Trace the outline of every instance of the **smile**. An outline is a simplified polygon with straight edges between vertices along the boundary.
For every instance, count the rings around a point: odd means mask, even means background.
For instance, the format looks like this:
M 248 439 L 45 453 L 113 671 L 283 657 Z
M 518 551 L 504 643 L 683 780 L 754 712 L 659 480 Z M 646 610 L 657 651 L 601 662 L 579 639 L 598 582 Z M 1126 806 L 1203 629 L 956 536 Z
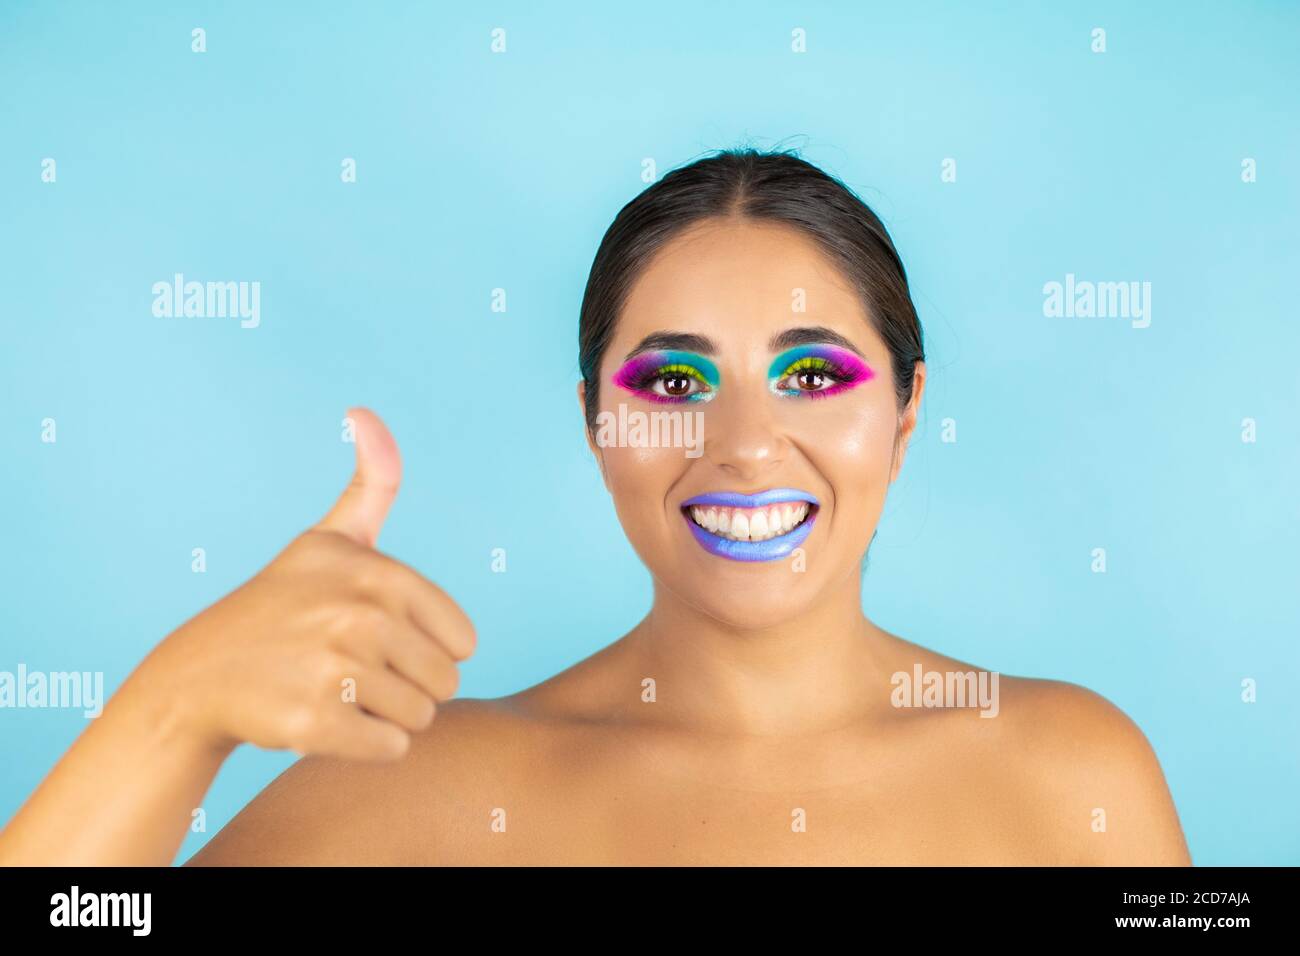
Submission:
M 729 492 L 708 493 L 693 497 L 682 503 L 682 513 L 696 541 L 713 555 L 740 561 L 770 561 L 787 556 L 809 536 L 819 509 L 819 503 L 815 496 L 796 489 L 781 488 L 752 495 Z

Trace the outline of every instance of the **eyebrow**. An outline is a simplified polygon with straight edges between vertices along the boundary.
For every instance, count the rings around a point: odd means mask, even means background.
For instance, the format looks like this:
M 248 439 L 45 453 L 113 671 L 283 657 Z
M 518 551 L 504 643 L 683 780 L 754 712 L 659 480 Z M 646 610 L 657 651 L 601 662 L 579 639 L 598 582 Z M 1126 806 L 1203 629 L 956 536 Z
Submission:
M 666 331 L 658 331 L 644 338 L 626 355 L 624 361 L 627 361 L 644 352 L 662 350 L 688 351 L 707 356 L 717 355 L 717 347 L 711 339 L 697 334 Z
M 786 330 L 776 335 L 770 340 L 769 347 L 774 352 L 787 350 L 801 345 L 818 344 L 831 344 L 850 351 L 864 359 L 865 355 L 853 342 L 843 335 L 825 327 L 799 327 Z
M 657 331 L 645 337 L 625 356 L 625 362 L 644 352 L 659 350 L 670 350 L 687 351 L 707 356 L 715 356 L 719 349 L 710 338 L 698 334 L 666 331 Z M 769 341 L 769 348 L 774 352 L 784 351 L 801 345 L 816 344 L 831 344 L 846 349 L 865 359 L 865 355 L 853 342 L 843 335 L 828 328 L 818 326 L 790 328 L 776 335 Z

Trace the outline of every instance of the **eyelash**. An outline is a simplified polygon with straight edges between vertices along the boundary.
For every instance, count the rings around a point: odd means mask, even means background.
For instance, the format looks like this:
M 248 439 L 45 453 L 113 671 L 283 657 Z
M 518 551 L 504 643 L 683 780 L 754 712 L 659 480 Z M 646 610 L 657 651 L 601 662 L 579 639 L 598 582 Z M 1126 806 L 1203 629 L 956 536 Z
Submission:
M 717 388 L 717 371 L 710 365 L 703 371 L 689 353 L 652 352 L 640 355 L 626 363 L 614 376 L 614 384 L 648 401 L 666 404 L 708 401 L 715 396 Z M 855 355 L 829 346 L 805 346 L 789 352 L 790 360 L 785 363 L 783 372 L 771 379 L 770 390 L 780 397 L 828 398 L 851 389 L 874 376 L 872 370 Z M 810 372 L 830 380 L 828 387 L 811 389 L 783 386 L 790 378 Z M 663 392 L 656 390 L 658 384 L 675 378 L 686 379 L 694 391 L 678 395 L 668 394 L 665 383 Z
M 653 361 L 646 364 L 645 369 L 623 367 L 614 381 L 621 387 L 653 402 L 671 404 L 707 401 L 715 394 L 714 389 L 702 372 L 691 364 L 678 361 L 665 362 Z M 662 394 L 653 390 L 654 384 L 670 378 L 686 378 L 698 384 L 699 390 L 683 395 Z
M 824 399 L 852 388 L 869 375 L 832 356 L 824 355 L 806 355 L 792 362 L 785 371 L 774 379 L 771 390 L 783 397 L 793 396 L 814 399 Z M 818 373 L 835 381 L 827 388 L 816 389 L 786 388 L 780 386 L 792 376 L 810 371 Z

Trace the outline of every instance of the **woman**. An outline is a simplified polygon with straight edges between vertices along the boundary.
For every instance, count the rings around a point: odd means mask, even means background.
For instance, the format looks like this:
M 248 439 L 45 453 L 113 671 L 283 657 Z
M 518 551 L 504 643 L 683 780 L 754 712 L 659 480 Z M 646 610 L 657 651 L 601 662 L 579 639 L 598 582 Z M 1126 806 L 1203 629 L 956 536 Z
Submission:
M 1141 730 L 1105 699 L 1074 684 L 997 675 L 922 648 L 878 627 L 862 614 L 860 568 L 916 424 L 925 381 L 922 336 L 901 262 L 880 220 L 842 184 L 792 154 L 723 151 L 667 175 L 623 208 L 598 248 L 581 309 L 579 396 L 590 445 L 627 536 L 654 578 L 653 608 L 627 635 L 549 680 L 502 699 L 456 699 L 457 665 L 474 651 L 477 636 L 464 612 L 434 584 L 374 548 L 401 474 L 397 445 L 374 413 L 355 409 L 357 473 L 332 510 L 249 582 L 169 635 L 139 666 L 0 836 L 3 863 L 164 864 L 172 860 L 220 764 L 243 741 L 304 754 L 190 860 L 196 864 L 1189 864 L 1189 855 L 1161 769 Z

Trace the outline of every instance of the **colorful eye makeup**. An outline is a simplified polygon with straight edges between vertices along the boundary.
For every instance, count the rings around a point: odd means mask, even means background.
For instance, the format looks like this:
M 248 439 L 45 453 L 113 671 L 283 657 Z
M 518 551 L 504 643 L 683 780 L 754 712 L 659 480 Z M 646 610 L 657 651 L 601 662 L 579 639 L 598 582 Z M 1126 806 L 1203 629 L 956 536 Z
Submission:
M 709 401 L 716 394 L 719 382 L 719 376 L 716 366 L 706 358 L 695 353 L 669 350 L 658 350 L 638 354 L 624 364 L 613 377 L 614 384 L 652 402 L 672 403 Z
M 847 349 L 831 345 L 814 344 L 796 347 L 778 355 L 769 369 L 770 390 L 779 396 L 790 397 L 826 398 L 852 389 L 874 377 L 874 371 L 857 355 Z
M 648 401 L 663 403 L 702 402 L 711 400 L 717 394 L 720 378 L 716 364 L 695 352 L 671 350 L 654 350 L 638 354 L 626 362 L 613 376 L 613 384 Z M 769 368 L 769 389 L 780 397 L 826 398 L 849 390 L 873 378 L 875 373 L 862 358 L 849 349 L 829 344 L 811 344 L 792 348 L 778 355 Z

